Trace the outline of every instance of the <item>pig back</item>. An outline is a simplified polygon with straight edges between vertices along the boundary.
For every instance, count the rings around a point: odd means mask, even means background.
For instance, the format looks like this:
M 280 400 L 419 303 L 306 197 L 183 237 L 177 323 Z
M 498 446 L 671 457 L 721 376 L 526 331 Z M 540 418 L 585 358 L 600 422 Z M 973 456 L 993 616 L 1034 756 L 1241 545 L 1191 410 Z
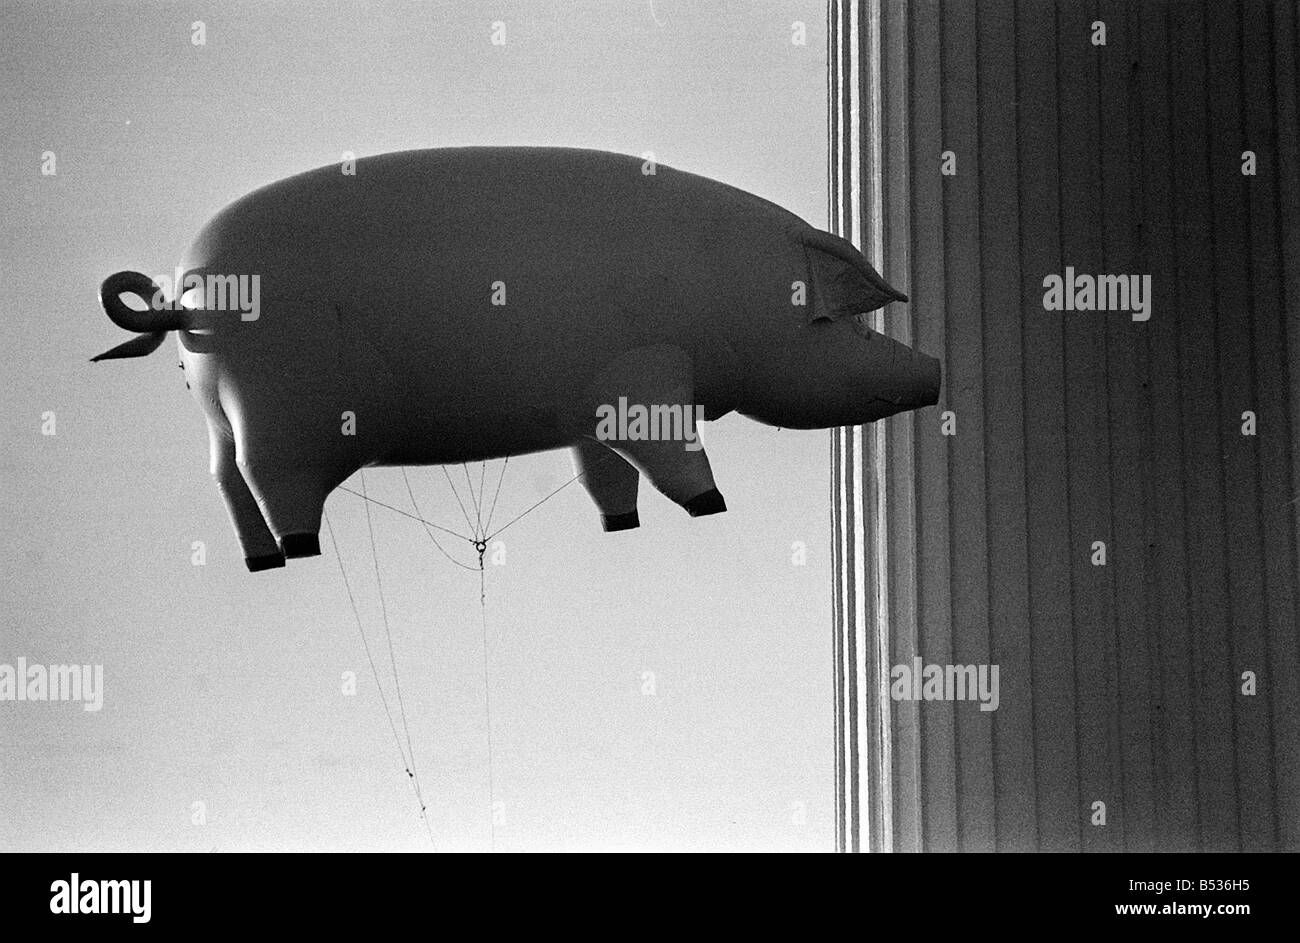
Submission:
M 319 331 L 315 318 L 337 318 L 343 325 L 340 336 L 368 344 L 418 399 L 472 414 L 561 401 L 617 354 L 638 346 L 667 342 L 691 351 L 725 345 L 741 319 L 752 316 L 753 297 L 785 289 L 790 228 L 805 224 L 777 206 L 713 180 L 658 166 L 651 175 L 641 159 L 596 151 L 544 148 L 460 148 L 403 152 L 359 159 L 353 175 L 332 164 L 256 190 L 219 213 L 195 240 L 186 265 L 261 276 L 264 317 L 277 317 L 276 298 L 295 300 L 281 309 L 304 321 L 301 332 Z

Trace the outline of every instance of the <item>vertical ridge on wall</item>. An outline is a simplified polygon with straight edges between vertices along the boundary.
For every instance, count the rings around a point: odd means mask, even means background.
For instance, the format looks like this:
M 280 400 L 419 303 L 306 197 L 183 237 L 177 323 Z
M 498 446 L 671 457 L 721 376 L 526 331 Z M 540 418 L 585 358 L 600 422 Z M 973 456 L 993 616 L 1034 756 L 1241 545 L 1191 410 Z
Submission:
M 1151 506 L 1154 471 L 1145 442 L 1150 433 L 1143 420 L 1151 412 L 1150 392 L 1143 380 L 1150 373 L 1146 339 L 1134 344 L 1124 324 L 1111 318 L 1104 338 L 1107 354 L 1107 422 L 1111 437 L 1109 531 L 1113 539 L 1115 567 L 1110 604 L 1115 615 L 1113 648 L 1118 659 L 1120 750 L 1118 759 L 1125 807 L 1136 811 L 1127 820 L 1122 851 L 1154 851 L 1152 823 L 1155 815 L 1152 736 L 1154 662 L 1145 627 L 1148 614 L 1145 560 L 1153 537 L 1144 521 L 1143 508 Z M 1136 7 L 1121 0 L 1102 0 L 1096 14 L 1101 21 L 1122 23 L 1125 27 L 1114 36 L 1115 59 L 1123 68 L 1101 70 L 1097 101 L 1100 123 L 1110 111 L 1109 133 L 1101 139 L 1102 178 L 1104 182 L 1102 260 L 1103 271 L 1126 266 L 1139 271 L 1150 271 L 1136 259 L 1140 230 L 1128 209 L 1143 193 L 1134 180 L 1140 102 L 1137 68 L 1139 27 Z M 1121 469 L 1137 469 L 1138 486 L 1126 488 Z
M 1198 808 L 1196 779 L 1197 759 L 1190 666 L 1189 601 L 1185 485 L 1182 445 L 1185 434 L 1179 405 L 1183 398 L 1178 324 L 1174 319 L 1153 319 L 1145 336 L 1151 353 L 1149 383 L 1153 396 L 1149 424 L 1155 475 L 1162 485 L 1155 494 L 1156 511 L 1147 563 L 1156 580 L 1152 611 L 1155 621 L 1148 624 L 1148 635 L 1158 652 L 1159 668 L 1155 675 L 1160 707 L 1155 718 L 1158 729 L 1157 781 L 1163 783 L 1164 802 L 1157 810 L 1156 833 L 1172 835 L 1172 851 L 1194 850 L 1197 844 Z M 1142 173 L 1145 197 L 1151 202 L 1143 208 L 1144 239 L 1139 271 L 1168 272 L 1175 266 L 1174 123 L 1172 108 L 1173 60 L 1169 45 L 1167 4 L 1143 6 L 1140 34 L 1143 53 L 1139 63 L 1142 85 L 1143 128 Z M 1154 301 L 1163 310 L 1178 310 L 1176 284 L 1169 278 L 1153 284 Z
M 849 780 L 845 767 L 843 699 L 843 638 L 840 628 L 844 623 L 845 614 L 842 599 L 843 580 L 840 575 L 844 570 L 842 555 L 842 517 L 839 511 L 840 490 L 839 478 L 845 466 L 839 453 L 839 437 L 837 429 L 830 437 L 831 468 L 830 497 L 832 525 L 833 667 L 833 697 L 835 773 L 835 844 L 837 850 L 846 850 L 846 788 Z M 838 57 L 839 43 L 838 7 L 832 0 L 828 0 L 827 24 L 828 174 L 828 221 L 831 229 L 836 228 L 840 202 L 838 190 L 838 145 L 840 134 L 840 116 L 839 93 L 841 65 Z
M 945 252 L 948 359 L 944 365 L 947 408 L 955 412 L 960 433 L 950 438 L 951 462 L 962 471 L 950 478 L 952 564 L 952 620 L 948 630 L 952 639 L 952 661 L 959 664 L 989 664 L 989 636 L 984 406 L 983 309 L 979 299 L 981 279 L 980 187 L 954 188 L 951 180 L 945 182 Z M 942 118 L 945 148 L 958 154 L 959 173 L 978 181 L 979 151 L 979 68 L 976 6 L 969 3 L 942 6 L 944 67 L 963 81 L 945 81 Z M 993 780 L 992 726 L 987 712 L 959 710 L 949 702 L 943 708 L 954 713 L 957 750 L 957 839 L 960 850 L 991 851 L 994 847 L 994 807 L 991 790 L 970 788 L 967 781 L 986 782 Z
M 1253 316 L 1247 291 L 1254 263 L 1248 251 L 1232 254 L 1230 247 L 1249 246 L 1247 213 L 1249 188 L 1236 160 L 1211 161 L 1210 182 L 1213 198 L 1210 207 L 1214 245 L 1216 293 L 1221 300 L 1213 338 L 1218 356 L 1219 414 L 1240 416 L 1255 403 Z M 1224 643 L 1234 678 L 1263 660 L 1260 642 L 1263 632 L 1262 569 L 1253 557 L 1259 548 L 1260 517 L 1256 481 L 1258 449 L 1221 423 L 1220 462 L 1225 509 L 1223 537 L 1226 568 L 1226 602 L 1231 628 Z M 1235 697 L 1231 683 L 1225 692 L 1231 701 L 1232 782 L 1238 824 L 1231 847 L 1240 850 L 1264 850 L 1274 829 L 1269 795 L 1257 786 L 1269 778 L 1269 691 L 1262 691 L 1250 699 Z M 1205 8 L 1205 32 L 1215 40 L 1205 43 L 1207 83 L 1216 93 L 1207 97 L 1208 153 L 1230 155 L 1244 137 L 1239 18 L 1233 17 L 1231 7 L 1211 4 Z
M 1273 67 L 1272 80 L 1277 93 L 1273 99 L 1274 146 L 1270 155 L 1276 166 L 1276 207 L 1281 267 L 1279 276 L 1281 307 L 1279 333 L 1286 341 L 1275 349 L 1285 358 L 1280 374 L 1291 382 L 1280 385 L 1289 389 L 1290 437 L 1286 444 L 1291 460 L 1285 490 L 1287 503 L 1275 505 L 1270 518 L 1283 518 L 1291 548 L 1289 571 L 1280 577 L 1281 589 L 1290 591 L 1291 606 L 1282 612 L 1293 621 L 1270 621 L 1271 638 L 1270 655 L 1278 666 L 1273 679 L 1278 688 L 1276 727 L 1282 733 L 1274 738 L 1278 794 L 1291 797 L 1291 803 L 1279 825 L 1279 847 L 1300 848 L 1300 721 L 1293 706 L 1300 701 L 1300 667 L 1297 663 L 1296 615 L 1300 610 L 1300 554 L 1298 548 L 1300 517 L 1296 510 L 1300 469 L 1300 383 L 1294 371 L 1300 370 L 1300 132 L 1296 127 L 1300 110 L 1300 72 L 1296 67 L 1297 48 L 1300 43 L 1300 19 L 1294 5 L 1278 4 L 1272 6 L 1273 21 L 1270 33 Z M 1281 692 L 1284 684 L 1288 686 L 1286 700 Z
M 1075 665 L 1069 613 L 1069 551 L 1055 536 L 1068 529 L 1065 418 L 1062 324 L 1056 319 L 1017 318 L 1021 322 L 1024 419 L 1021 432 L 1025 451 L 1026 553 L 1032 564 L 1025 575 L 1029 609 L 1030 657 L 1030 716 L 1035 739 L 1034 788 L 1037 800 L 1038 845 L 1045 850 L 1074 851 L 1080 848 L 1078 765 L 1075 725 Z M 1019 97 L 1016 161 L 1021 300 L 1026 305 L 1042 291 L 1033 273 L 1056 268 L 1060 197 L 1057 43 L 1058 28 L 1055 8 L 1049 4 L 1027 4 L 1018 11 L 1015 50 Z M 1033 94 L 1036 89 L 1050 89 L 1050 94 Z
M 882 189 L 881 230 L 896 233 L 898 237 L 884 244 L 881 268 L 906 274 L 910 269 L 910 204 L 896 198 L 906 192 L 909 167 L 908 134 L 908 77 L 905 71 L 891 75 L 880 73 L 883 91 L 880 118 L 882 130 L 882 173 L 902 184 Z M 899 702 L 892 705 L 894 737 L 892 760 L 893 773 L 891 814 L 894 818 L 894 851 L 917 851 L 923 846 L 922 823 L 919 816 L 921 787 L 919 725 L 915 703 Z M 886 455 L 893 459 L 883 464 L 888 475 L 884 490 L 887 534 L 913 527 L 916 515 L 915 448 L 914 423 L 886 424 Z M 888 595 L 890 607 L 886 628 L 889 648 L 896 660 L 908 661 L 920 650 L 917 635 L 917 562 L 914 554 L 891 554 L 888 560 Z M 891 59 L 906 54 L 909 24 L 906 7 L 886 5 L 883 10 L 881 44 L 884 56 Z M 890 305 L 883 310 L 883 330 L 911 346 L 915 334 L 910 306 Z M 897 286 L 906 294 L 911 290 L 910 280 L 903 278 Z
M 1075 724 L 1079 787 L 1085 801 L 1106 801 L 1118 794 L 1118 752 L 1111 708 L 1119 694 L 1110 599 L 1116 547 L 1108 528 L 1108 500 L 1104 493 L 1109 463 L 1108 426 L 1104 413 L 1106 364 L 1103 344 L 1105 319 L 1063 318 L 1067 496 L 1069 515 L 1070 600 L 1075 672 Z M 1057 264 L 1047 271 L 1061 273 L 1070 265 L 1082 272 L 1101 273 L 1101 200 L 1104 185 L 1096 142 L 1101 140 L 1102 126 L 1097 106 L 1101 54 L 1086 41 L 1095 17 L 1094 3 L 1065 3 L 1057 6 L 1059 170 L 1061 176 Z M 1082 851 L 1121 851 L 1126 817 L 1108 816 L 1108 827 L 1081 829 Z M 1105 545 L 1107 566 L 1093 564 L 1099 542 Z M 1114 68 L 1113 46 L 1104 47 L 1108 68 Z
M 888 426 L 883 424 L 860 431 L 866 441 L 866 470 L 870 471 L 869 483 L 870 509 L 867 517 L 871 539 L 868 550 L 872 565 L 871 665 L 876 667 L 875 684 L 867 690 L 876 708 L 872 711 L 873 745 L 879 745 L 872 766 L 877 788 L 884 797 L 894 795 L 893 704 L 889 697 L 888 659 L 882 655 L 892 649 L 891 627 L 894 602 L 891 587 L 891 555 L 889 551 L 887 495 L 890 457 Z M 859 67 L 870 95 L 862 100 L 868 121 L 865 136 L 868 145 L 863 151 L 864 198 L 858 202 L 868 211 L 859 214 L 864 223 L 859 238 L 870 249 L 872 265 L 883 270 L 883 178 L 885 174 L 881 59 L 883 20 L 882 0 L 867 0 L 861 8 L 867 40 L 865 61 Z M 873 851 L 894 851 L 893 801 L 873 803 Z M 885 310 L 871 312 L 872 328 L 884 333 Z
M 863 741 L 858 728 L 858 685 L 865 676 L 865 661 L 859 658 L 858 604 L 863 588 L 859 573 L 860 518 L 855 512 L 855 477 L 860 472 L 848 430 L 838 429 L 832 432 L 834 471 L 832 479 L 832 512 L 834 524 L 835 600 L 835 659 L 834 670 L 836 749 L 836 848 L 842 851 L 861 851 L 865 823 L 860 813 L 860 797 L 865 794 L 859 748 Z M 854 150 L 855 126 L 850 123 L 854 104 L 853 90 L 858 79 L 850 50 L 853 34 L 849 20 L 853 11 L 845 3 L 828 0 L 830 97 L 832 101 L 830 150 L 832 206 L 831 231 L 839 233 L 848 232 L 857 197 L 849 167 Z
M 944 361 L 944 386 L 937 406 L 832 435 L 836 640 L 837 846 L 850 850 L 1300 850 L 1300 557 L 1297 553 L 1300 455 L 1300 129 L 1297 125 L 1297 16 L 1294 4 L 1269 0 L 976 0 L 830 0 L 831 223 L 911 299 L 878 311 L 871 325 Z M 889 670 L 917 659 L 936 665 L 999 665 L 998 710 L 959 700 L 890 701 Z M 1151 276 L 1150 320 L 1136 321 L 1125 311 L 1046 311 L 1044 277 L 1084 273 Z M 1255 155 L 1256 173 L 1242 173 L 1247 150 Z
M 1287 708 L 1300 700 L 1300 672 L 1293 634 L 1285 631 L 1289 614 L 1296 612 L 1297 599 L 1287 557 L 1266 553 L 1266 549 L 1292 540 L 1286 508 L 1294 497 L 1294 477 L 1287 473 L 1294 467 L 1296 427 L 1291 437 L 1262 437 L 1260 443 L 1261 510 L 1266 614 L 1265 653 L 1275 668 L 1275 681 L 1270 687 L 1270 716 L 1274 754 L 1269 786 L 1274 794 L 1300 796 L 1300 783 L 1297 779 L 1297 750 L 1300 739 L 1295 713 Z M 1282 192 L 1275 175 L 1265 175 L 1250 193 L 1252 290 L 1258 370 L 1256 391 L 1260 427 L 1283 429 L 1287 422 L 1286 399 L 1276 393 L 1287 387 L 1287 346 L 1298 338 L 1286 323 L 1285 271 L 1282 265 Z M 1264 37 L 1264 51 L 1245 56 L 1244 87 L 1255 88 L 1273 83 L 1278 37 L 1284 35 L 1283 27 L 1272 28 L 1270 9 L 1262 4 L 1250 4 L 1242 25 L 1242 36 Z M 1288 145 L 1293 156 L 1298 142 L 1285 138 L 1280 97 L 1249 95 L 1245 111 L 1249 136 L 1268 139 L 1263 158 L 1282 168 Z M 1274 822 L 1276 847 L 1295 847 L 1300 843 L 1295 816 L 1278 815 Z M 1298 417 L 1293 405 L 1292 421 Z
M 990 628 L 1003 627 L 1003 632 L 990 631 L 989 662 L 999 664 L 1002 696 L 1031 705 L 994 726 L 995 835 L 997 845 L 1025 846 L 1037 843 L 1037 822 L 1031 672 L 1033 646 L 1029 630 L 1026 466 L 1023 439 L 1023 341 L 1021 325 L 1016 319 L 984 319 L 984 424 L 989 440 L 1007 443 L 997 466 L 990 466 L 986 452 L 986 531 L 989 557 L 1002 565 L 989 568 L 988 608 Z M 1018 118 L 1014 111 L 992 105 L 1010 93 L 1014 98 L 1018 84 L 1015 67 L 1016 25 L 1012 7 L 1001 4 L 979 19 L 977 36 L 982 63 L 978 88 L 981 181 L 1018 179 L 1016 149 Z M 1019 249 L 1019 204 L 1010 191 L 984 185 L 980 191 L 982 272 L 1006 272 L 1006 278 L 981 278 L 980 299 L 985 310 L 1019 310 L 1022 306 Z
M 912 169 L 906 191 L 886 188 L 892 199 L 911 210 L 915 204 L 935 207 L 940 226 L 917 227 L 909 222 L 911 271 L 907 287 L 908 307 L 915 323 L 914 345 L 947 363 L 949 350 L 945 319 L 947 284 L 943 260 L 946 211 L 943 198 L 943 177 L 921 170 L 935 167 L 943 146 L 942 111 L 943 68 L 941 54 L 944 25 L 938 14 L 940 0 L 922 0 L 908 8 L 908 46 L 904 54 L 915 62 L 931 62 L 933 67 L 908 69 L 909 97 L 897 110 L 909 114 L 907 161 Z M 915 562 L 917 575 L 916 654 L 932 659 L 951 660 L 951 602 L 950 585 L 951 563 L 950 497 L 945 476 L 922 475 L 921 469 L 949 468 L 948 438 L 923 434 L 924 413 L 912 417 L 915 434 L 915 468 L 911 470 L 916 492 L 916 553 L 895 555 L 896 560 L 909 555 Z M 957 814 L 956 735 L 953 712 L 945 710 L 914 711 L 920 759 L 916 817 L 921 823 L 920 848 L 955 851 Z M 945 381 L 938 408 L 947 409 L 948 390 Z M 891 124 L 890 137 L 901 136 Z M 891 267 L 888 277 L 897 278 Z

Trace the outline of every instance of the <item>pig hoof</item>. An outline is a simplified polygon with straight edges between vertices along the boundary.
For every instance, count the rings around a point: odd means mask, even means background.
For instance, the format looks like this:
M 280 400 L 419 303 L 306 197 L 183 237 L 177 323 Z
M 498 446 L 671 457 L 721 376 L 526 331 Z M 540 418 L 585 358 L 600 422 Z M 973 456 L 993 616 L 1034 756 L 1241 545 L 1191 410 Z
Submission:
M 639 516 L 637 510 L 619 514 L 607 514 L 602 516 L 603 527 L 606 532 L 622 531 L 639 527 Z
M 257 572 L 273 568 L 285 567 L 285 555 L 280 552 L 245 558 L 245 562 L 249 572 Z
M 683 506 L 692 517 L 704 516 L 723 512 L 727 510 L 724 498 L 718 490 L 714 488 L 695 497 L 686 502 Z
M 291 559 L 318 556 L 321 552 L 318 535 L 309 533 L 287 534 L 280 541 L 282 551 L 285 557 Z

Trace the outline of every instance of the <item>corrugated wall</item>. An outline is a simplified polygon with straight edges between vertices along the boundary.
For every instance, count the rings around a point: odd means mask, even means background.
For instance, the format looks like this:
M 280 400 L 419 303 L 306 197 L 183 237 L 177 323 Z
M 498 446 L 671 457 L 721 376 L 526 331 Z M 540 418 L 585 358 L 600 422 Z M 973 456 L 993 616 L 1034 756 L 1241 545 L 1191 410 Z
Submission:
M 1296 555 L 1300 437 L 1300 155 L 1297 3 L 1217 0 L 829 0 L 831 227 L 852 239 L 911 300 L 876 313 L 878 327 L 944 361 L 944 388 L 938 406 L 832 436 L 836 627 L 837 831 L 841 848 L 885 850 L 1300 850 L 1300 571 Z M 1044 277 L 1076 273 L 1151 275 L 1151 319 L 1138 322 L 1128 313 L 1044 311 Z M 923 664 L 998 664 L 1000 705 L 994 712 L 970 702 L 894 700 L 888 696 L 891 666 Z M 1255 153 L 1255 175 L 1243 175 L 1243 151 Z M 1255 694 L 1242 693 L 1246 671 L 1257 677 Z M 1255 435 L 1243 435 L 1244 413 L 1254 413 Z M 951 411 L 956 434 L 943 435 L 943 413 Z M 951 152 L 955 174 L 941 174 L 944 152 Z

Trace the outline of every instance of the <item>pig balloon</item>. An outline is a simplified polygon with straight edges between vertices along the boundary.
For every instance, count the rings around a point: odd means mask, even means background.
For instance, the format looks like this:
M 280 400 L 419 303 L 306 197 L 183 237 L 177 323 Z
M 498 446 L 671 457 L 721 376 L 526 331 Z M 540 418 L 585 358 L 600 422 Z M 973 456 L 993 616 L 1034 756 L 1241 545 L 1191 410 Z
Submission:
M 142 335 L 94 359 L 146 356 L 175 330 L 187 383 L 207 417 L 212 468 L 251 571 L 283 566 L 286 559 L 317 555 L 324 500 L 335 487 L 364 466 L 462 463 L 569 447 L 607 531 L 636 527 L 639 474 L 695 517 L 726 510 L 692 420 L 715 419 L 734 410 L 763 423 L 796 429 L 858 425 L 938 401 L 939 362 L 866 328 L 862 314 L 906 297 L 886 284 L 854 246 L 751 194 L 718 182 L 624 155 L 577 149 L 475 147 L 390 153 L 312 170 L 263 187 L 222 209 L 196 236 L 169 291 L 140 273 L 120 272 L 104 280 L 99 299 L 114 324 Z M 121 300 L 132 293 L 147 302 L 143 311 Z

